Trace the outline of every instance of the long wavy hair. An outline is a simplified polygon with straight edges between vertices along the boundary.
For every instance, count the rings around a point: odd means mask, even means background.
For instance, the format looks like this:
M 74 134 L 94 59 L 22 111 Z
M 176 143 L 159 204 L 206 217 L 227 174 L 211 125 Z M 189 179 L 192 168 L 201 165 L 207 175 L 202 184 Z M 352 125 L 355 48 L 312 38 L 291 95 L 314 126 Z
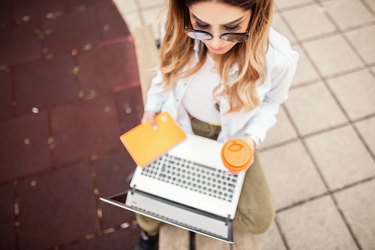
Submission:
M 260 101 L 256 91 L 256 85 L 258 80 L 263 78 L 265 73 L 265 54 L 268 48 L 269 40 L 269 30 L 272 19 L 273 0 L 217 0 L 215 1 L 242 8 L 246 10 L 254 10 L 254 19 L 250 31 L 250 35 L 247 41 L 242 43 L 238 43 L 226 53 L 220 56 L 216 66 L 221 77 L 221 81 L 214 90 L 214 94 L 215 98 L 226 95 L 228 99 L 230 107 L 229 112 L 239 111 L 243 108 L 250 111 L 260 105 Z M 206 46 L 201 46 L 202 50 L 199 56 L 198 63 L 184 71 L 185 66 L 189 64 L 192 56 L 195 40 L 189 37 L 185 34 L 183 25 L 184 21 L 184 11 L 193 4 L 208 0 L 169 0 L 165 30 L 165 35 L 162 42 L 160 52 L 161 54 L 160 67 L 163 77 L 163 83 L 165 87 L 172 87 L 179 78 L 187 77 L 198 71 L 203 65 L 207 56 L 207 50 Z M 238 67 L 238 73 L 234 79 L 229 76 L 229 71 L 236 63 Z

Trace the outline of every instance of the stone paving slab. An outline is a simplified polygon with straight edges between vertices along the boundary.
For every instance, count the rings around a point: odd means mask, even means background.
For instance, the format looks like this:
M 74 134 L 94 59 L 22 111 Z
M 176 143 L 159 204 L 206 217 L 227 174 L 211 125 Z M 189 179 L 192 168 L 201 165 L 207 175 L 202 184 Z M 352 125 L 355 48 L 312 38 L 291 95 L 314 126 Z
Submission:
M 356 54 L 345 39 L 340 35 L 334 35 L 330 36 L 304 43 L 304 47 L 305 47 L 308 54 L 312 61 L 317 67 L 320 72 L 323 76 L 328 77 L 337 74 L 343 73 L 350 70 L 357 69 L 363 67 L 363 64 Z M 345 55 L 344 57 L 341 55 Z
M 355 126 L 358 130 L 360 134 L 367 144 L 367 145 L 370 149 L 372 154 L 374 154 L 375 150 L 375 129 L 374 131 L 375 123 L 375 119 L 374 117 L 372 118 L 360 121 L 355 124 Z
M 345 124 L 347 120 L 344 113 L 341 111 L 340 106 L 334 100 L 328 88 L 320 81 L 301 88 L 297 88 L 290 90 L 289 97 L 285 103 L 286 108 L 291 113 L 291 117 L 297 128 L 299 133 L 303 136 L 316 132 L 331 128 L 336 126 Z M 316 96 L 319 96 L 319 102 L 316 101 Z
M 281 209 L 322 194 L 327 191 L 319 175 L 301 142 L 297 141 L 288 144 L 282 147 L 279 147 L 262 152 L 261 153 L 261 162 L 265 172 L 273 197 L 274 202 L 276 209 Z
M 343 187 L 375 176 L 375 171 L 374 162 L 371 156 L 364 146 L 351 126 L 346 126 L 321 134 L 306 139 L 306 144 L 321 172 L 328 186 L 331 190 L 338 189 Z
M 374 239 L 375 231 L 375 201 L 373 197 L 375 189 L 375 180 L 370 181 L 354 187 L 334 194 L 335 198 L 337 199 L 338 205 L 347 219 L 354 233 L 355 234 L 362 249 L 374 249 L 375 245 L 375 237 Z
M 365 70 L 358 71 L 327 80 L 330 87 L 333 91 L 338 100 L 343 107 L 345 111 L 352 120 L 354 120 L 368 116 L 374 114 L 375 108 L 375 87 L 374 80 L 373 76 L 369 70 L 365 69 Z
M 279 220 L 290 249 L 294 250 L 305 249 L 312 249 L 317 250 L 322 249 L 358 249 L 347 228 L 332 200 L 329 196 L 325 196 L 325 197 L 315 200 L 279 213 Z

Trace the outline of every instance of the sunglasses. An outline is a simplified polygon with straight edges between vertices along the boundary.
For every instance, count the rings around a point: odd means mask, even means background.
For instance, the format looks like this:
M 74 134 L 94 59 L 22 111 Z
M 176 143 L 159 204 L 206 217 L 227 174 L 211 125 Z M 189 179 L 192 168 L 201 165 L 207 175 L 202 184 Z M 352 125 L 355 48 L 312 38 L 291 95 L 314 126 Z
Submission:
M 186 7 L 184 12 L 184 30 L 187 35 L 192 38 L 198 40 L 209 40 L 213 39 L 214 36 L 210 33 L 205 31 L 199 30 L 193 29 L 195 28 L 190 28 L 188 27 L 189 19 L 189 11 L 187 7 Z M 253 23 L 254 17 L 255 9 L 253 6 L 252 11 L 252 13 L 247 29 L 244 33 L 225 33 L 221 34 L 219 38 L 222 39 L 226 41 L 239 43 L 244 42 L 249 39 L 250 33 L 250 29 Z

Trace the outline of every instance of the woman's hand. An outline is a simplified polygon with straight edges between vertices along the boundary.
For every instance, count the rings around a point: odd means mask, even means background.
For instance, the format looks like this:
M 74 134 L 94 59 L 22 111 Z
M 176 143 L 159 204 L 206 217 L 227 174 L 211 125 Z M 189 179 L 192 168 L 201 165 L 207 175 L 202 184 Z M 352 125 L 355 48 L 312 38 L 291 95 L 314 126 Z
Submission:
M 254 154 L 256 147 L 256 145 L 253 139 L 249 136 L 245 136 L 241 138 L 249 145 L 253 152 Z
M 154 123 L 155 113 L 150 111 L 145 111 L 142 118 L 141 123 L 144 123 L 149 122 L 153 124 Z
M 249 136 L 245 136 L 240 139 L 242 139 L 249 145 L 252 151 L 253 156 L 254 154 L 256 149 L 256 145 L 253 139 Z M 251 162 L 250 166 L 251 166 L 253 162 Z
M 143 124 L 147 122 L 150 122 L 155 130 L 157 130 L 157 126 L 155 122 L 155 116 L 156 114 L 154 112 L 150 111 L 145 111 L 142 118 L 141 123 Z

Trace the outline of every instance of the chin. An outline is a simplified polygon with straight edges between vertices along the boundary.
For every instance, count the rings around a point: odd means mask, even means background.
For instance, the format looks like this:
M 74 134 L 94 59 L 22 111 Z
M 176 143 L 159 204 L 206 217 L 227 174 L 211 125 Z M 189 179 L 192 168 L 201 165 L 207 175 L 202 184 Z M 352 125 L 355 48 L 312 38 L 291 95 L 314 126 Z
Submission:
M 221 55 L 226 53 L 234 46 L 230 47 L 223 48 L 219 50 L 214 50 L 209 48 L 210 51 L 214 54 Z

